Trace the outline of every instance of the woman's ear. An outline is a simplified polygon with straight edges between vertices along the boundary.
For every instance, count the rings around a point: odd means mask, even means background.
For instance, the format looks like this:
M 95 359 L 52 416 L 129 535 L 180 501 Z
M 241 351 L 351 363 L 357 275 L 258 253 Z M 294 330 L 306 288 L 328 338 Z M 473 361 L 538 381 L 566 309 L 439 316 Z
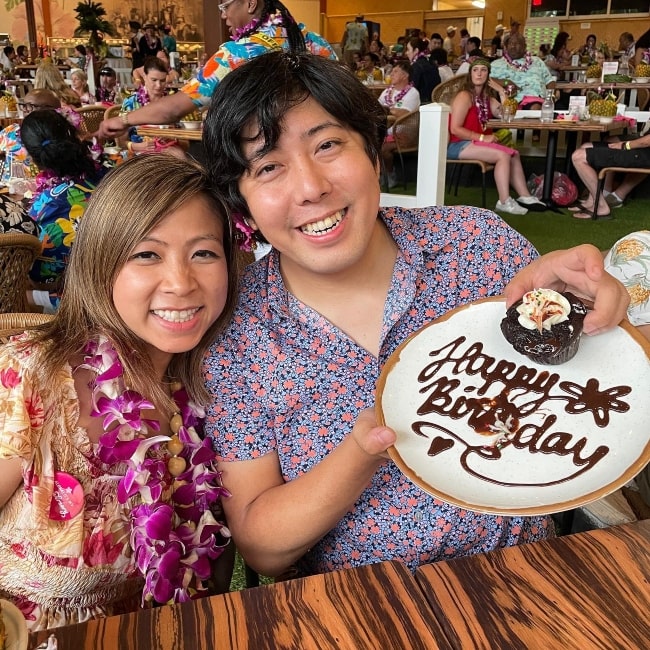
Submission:
M 248 0 L 248 10 L 247 10 L 249 14 L 254 14 L 258 6 L 258 4 L 257 0 Z

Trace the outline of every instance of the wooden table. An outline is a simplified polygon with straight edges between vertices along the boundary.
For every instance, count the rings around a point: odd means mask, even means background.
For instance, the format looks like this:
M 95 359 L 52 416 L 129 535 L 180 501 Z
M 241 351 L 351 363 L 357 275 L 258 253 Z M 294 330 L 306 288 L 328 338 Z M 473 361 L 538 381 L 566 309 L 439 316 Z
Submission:
M 305 650 L 321 650 L 332 648 L 355 650 L 419 650 L 452 649 L 416 581 L 406 566 L 396 562 L 385 562 L 379 564 L 284 582 L 202 599 L 189 603 L 97 620 L 52 630 L 57 638 L 59 650 L 186 650 L 290 648 Z M 31 648 L 47 639 L 49 632 L 43 631 L 30 636 Z
M 554 120 L 550 122 L 543 122 L 536 118 L 523 118 L 507 122 L 500 120 L 488 120 L 488 128 L 495 129 L 531 129 L 548 131 L 548 137 L 545 166 L 542 200 L 548 207 L 554 207 L 551 196 L 557 150 L 558 132 L 563 131 L 567 133 L 567 157 L 566 172 L 569 173 L 571 169 L 571 155 L 576 147 L 578 133 L 584 132 L 604 134 L 611 133 L 618 133 L 627 128 L 627 121 L 614 121 L 608 124 L 604 124 L 595 120 L 582 121 L 562 120 Z
M 415 574 L 454 648 L 468 649 L 605 649 L 637 650 L 650 647 L 650 519 L 618 527 L 597 530 L 420 567 Z
M 160 128 L 156 126 L 137 126 L 136 128 L 138 135 L 151 137 L 175 139 L 184 140 L 201 141 L 202 137 L 202 129 L 194 130 L 182 128 Z
M 615 83 L 603 82 L 589 83 L 585 82 L 572 81 L 568 82 L 558 82 L 555 89 L 570 93 L 573 90 L 580 90 L 584 91 L 591 90 L 596 91 L 599 87 L 604 90 L 611 88 L 617 95 L 620 102 L 626 90 L 630 90 L 629 104 L 630 108 L 636 106 L 637 96 L 637 90 L 644 88 L 650 89 L 650 83 L 636 83 L 632 82 L 626 83 L 613 82 Z M 640 110 L 645 107 L 639 107 Z

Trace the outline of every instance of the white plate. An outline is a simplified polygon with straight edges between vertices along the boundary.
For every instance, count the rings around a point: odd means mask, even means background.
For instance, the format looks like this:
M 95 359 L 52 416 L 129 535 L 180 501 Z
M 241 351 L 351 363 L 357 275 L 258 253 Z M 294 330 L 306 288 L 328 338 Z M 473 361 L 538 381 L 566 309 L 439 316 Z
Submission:
M 28 644 L 28 634 L 26 622 L 20 610 L 12 603 L 4 599 L 0 599 L 0 604 L 2 608 L 2 617 L 4 622 L 7 635 L 7 639 L 5 645 L 5 650 L 27 650 Z
M 597 337 L 582 336 L 577 356 L 563 365 L 541 366 L 516 352 L 501 334 L 500 323 L 506 312 L 502 298 L 491 298 L 454 310 L 415 333 L 394 352 L 383 369 L 377 388 L 377 418 L 398 432 L 396 444 L 388 451 L 392 459 L 409 478 L 426 491 L 443 500 L 471 510 L 499 514 L 546 514 L 578 507 L 609 494 L 633 478 L 650 460 L 650 344 L 627 323 Z M 499 412 L 497 403 L 516 416 L 514 440 L 499 449 L 492 446 L 498 435 L 482 433 Z M 472 399 L 486 423 L 470 426 Z M 505 384 L 516 374 L 521 378 L 518 386 Z
M 202 122 L 198 121 L 181 121 L 180 123 L 183 127 L 184 128 L 190 130 L 200 130 L 202 127 Z
M 592 116 L 592 118 L 603 124 L 609 124 L 613 122 L 614 118 L 615 117 L 607 116 Z
M 634 79 L 633 77 L 633 82 L 638 83 L 648 83 L 650 80 L 650 78 L 646 77 L 635 77 Z

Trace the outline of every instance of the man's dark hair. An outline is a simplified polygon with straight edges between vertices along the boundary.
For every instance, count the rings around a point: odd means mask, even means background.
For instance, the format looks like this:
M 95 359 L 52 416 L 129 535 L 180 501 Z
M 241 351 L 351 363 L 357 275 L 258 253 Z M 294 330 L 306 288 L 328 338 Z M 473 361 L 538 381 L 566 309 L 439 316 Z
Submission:
M 4 53 L 7 57 L 13 53 L 14 51 L 14 50 L 13 46 L 5 46 L 3 49 Z
M 431 50 L 429 58 L 430 62 L 435 62 L 439 66 L 448 64 L 448 56 L 447 51 L 442 48 L 435 48 Z
M 273 151 L 283 132 L 284 122 L 289 111 L 310 97 L 336 120 L 360 135 L 364 142 L 366 153 L 374 165 L 378 162 L 386 127 L 384 110 L 371 92 L 341 63 L 313 55 L 274 51 L 251 60 L 228 74 L 215 90 L 204 126 L 203 139 L 207 169 L 215 188 L 223 198 L 229 210 L 248 215 L 248 207 L 238 188 L 240 178 L 251 167 L 251 162 L 244 154 L 244 147 L 250 140 L 243 135 L 248 128 L 253 127 L 253 139 L 264 138 L 263 153 Z
M 468 40 L 468 44 L 470 44 L 474 45 L 474 47 L 470 49 L 480 49 L 482 44 L 481 39 L 478 37 L 470 37 Z

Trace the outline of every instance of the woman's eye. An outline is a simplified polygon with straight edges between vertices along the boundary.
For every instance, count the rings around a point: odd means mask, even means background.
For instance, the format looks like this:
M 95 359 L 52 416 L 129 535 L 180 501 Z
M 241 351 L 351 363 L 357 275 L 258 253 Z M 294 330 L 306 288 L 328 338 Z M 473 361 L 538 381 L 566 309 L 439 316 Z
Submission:
M 330 140 L 325 142 L 320 145 L 319 149 L 325 151 L 329 151 L 333 149 L 339 145 L 341 141 L 335 140 Z
M 259 176 L 270 174 L 274 172 L 277 168 L 277 165 L 269 163 L 264 165 L 259 168 L 258 169 L 256 175 Z
M 151 251 L 141 251 L 131 255 L 131 259 L 141 259 L 145 260 L 154 259 L 158 258 L 158 256 L 155 252 Z
M 202 249 L 195 252 L 194 255 L 195 257 L 204 258 L 216 258 L 219 256 L 218 255 L 215 251 L 206 249 Z

